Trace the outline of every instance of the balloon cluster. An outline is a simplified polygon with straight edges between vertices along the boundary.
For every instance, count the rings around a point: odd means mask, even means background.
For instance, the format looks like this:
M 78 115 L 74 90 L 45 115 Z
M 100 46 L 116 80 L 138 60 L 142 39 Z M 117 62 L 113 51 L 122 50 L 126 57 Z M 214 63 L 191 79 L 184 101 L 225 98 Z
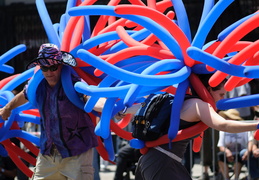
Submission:
M 33 109 L 29 103 L 27 103 L 22 106 L 18 107 L 13 110 L 11 115 L 7 121 L 0 120 L 0 130 L 1 134 L 0 139 L 0 156 L 9 156 L 15 163 L 27 176 L 31 177 L 33 173 L 25 164 L 24 160 L 33 165 L 36 165 L 36 161 L 35 157 L 39 152 L 38 145 L 39 147 L 39 138 L 21 129 L 23 126 L 24 122 L 31 122 L 36 124 L 40 124 L 39 115 L 37 110 Z M 34 73 L 33 69 L 32 69 L 20 74 L 13 75 L 4 79 L 0 81 L 0 101 L 1 106 L 6 105 L 14 96 L 13 92 L 15 89 L 17 87 L 27 80 L 32 77 Z M 20 53 L 24 52 L 26 49 L 26 45 L 18 45 L 7 52 L 0 57 L 1 66 L 0 70 L 7 73 L 13 74 L 14 70 L 11 66 L 4 64 L 5 63 Z M 33 156 L 14 144 L 10 139 L 13 138 L 17 138 L 31 153 L 35 155 Z M 23 159 L 24 161 L 20 160 Z
M 226 0 L 218 1 L 215 5 L 213 0 L 204 1 L 202 16 L 196 33 L 192 39 L 186 10 L 181 0 L 164 0 L 157 2 L 153 0 L 147 0 L 147 5 L 139 0 L 129 0 L 130 4 L 121 5 L 119 0 L 112 0 L 106 5 L 95 5 L 95 0 L 68 0 L 66 11 L 61 17 L 60 22 L 55 24 L 52 23 L 43 0 L 36 0 L 36 5 L 49 41 L 59 46 L 61 50 L 69 52 L 77 58 L 78 66 L 74 68 L 65 67 L 62 72 L 62 84 L 69 99 L 76 105 L 90 114 L 94 122 L 98 114 L 92 110 L 99 98 L 103 97 L 107 98 L 99 123 L 96 125 L 95 132 L 98 136 L 99 145 L 96 149 L 105 160 L 114 160 L 114 155 L 111 131 L 122 138 L 130 141 L 131 145 L 136 148 L 140 148 L 143 154 L 150 147 L 173 141 L 177 141 L 198 135 L 209 127 L 201 122 L 194 126 L 183 130 L 178 130 L 180 111 L 187 90 L 192 87 L 204 101 L 209 102 L 215 109 L 216 106 L 212 98 L 195 74 L 202 74 L 215 72 L 209 82 L 211 86 L 216 86 L 227 76 L 231 76 L 224 87 L 229 91 L 258 77 L 258 40 L 254 42 L 242 41 L 243 37 L 258 27 L 259 14 L 257 12 L 243 18 L 229 26 L 220 33 L 217 39 L 205 44 L 207 36 L 222 13 L 234 1 Z M 130 133 L 123 129 L 130 121 L 132 116 L 128 115 L 116 124 L 112 118 L 119 110 L 125 110 L 135 104 L 143 101 L 143 97 L 152 93 L 159 93 L 164 90 L 175 95 L 168 134 L 153 142 L 144 142 L 133 138 Z M 36 73 L 34 69 L 26 71 L 22 74 L 2 80 L 0 95 L 3 100 L 2 105 L 6 104 L 12 98 L 7 95 L 18 84 L 30 78 L 28 90 L 28 97 L 31 103 L 15 109 L 8 121 L 4 122 L 1 129 L 3 136 L 1 140 L 1 144 L 10 137 L 18 137 L 38 145 L 38 139 L 27 133 L 16 128 L 10 130 L 10 125 L 17 122 L 32 121 L 39 124 L 38 119 L 32 112 L 35 102 L 35 92 L 39 83 L 43 77 L 40 69 Z M 257 105 L 258 95 L 222 100 L 216 105 L 220 109 L 227 109 L 245 106 Z M 0 70 L 11 73 L 11 68 L 2 64 L 20 52 L 15 51 L 6 59 L 1 63 Z M 85 82 L 77 82 L 74 87 L 71 82 L 71 73 L 77 73 Z M 77 92 L 91 96 L 88 101 L 84 104 L 77 98 Z M 94 27 L 90 27 L 91 16 L 100 16 Z M 199 152 L 201 137 L 195 139 L 194 150 Z M 31 172 L 20 163 L 19 167 L 30 177 Z M 171 6 L 175 9 L 167 11 Z M 29 110 L 25 116 L 24 110 Z M 12 158 L 16 163 L 19 160 Z M 8 151 L 10 155 L 14 152 Z M 6 144 L 5 149 L 9 150 Z

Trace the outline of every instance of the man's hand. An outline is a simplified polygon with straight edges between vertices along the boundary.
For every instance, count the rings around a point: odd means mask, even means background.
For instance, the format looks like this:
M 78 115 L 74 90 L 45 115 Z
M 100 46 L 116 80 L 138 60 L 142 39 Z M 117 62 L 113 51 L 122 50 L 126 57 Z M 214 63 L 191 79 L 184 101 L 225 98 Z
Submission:
M 259 149 L 255 149 L 254 151 L 253 149 L 253 154 L 255 158 L 258 158 L 259 156 Z
M 124 119 L 123 118 L 127 115 L 125 114 L 124 113 L 120 111 L 120 112 L 117 113 L 114 117 L 118 120 Z
M 19 93 L 9 102 L 2 108 L 0 110 L 0 118 L 1 116 L 3 120 L 7 120 L 11 114 L 12 110 L 18 107 L 19 106 L 23 105 L 25 103 L 29 101 L 25 98 L 24 91 L 22 91 Z
M 248 156 L 248 151 L 246 151 L 242 157 L 243 162 L 244 161 L 247 160 Z
M 230 162 L 234 162 L 234 157 L 231 151 L 227 149 L 226 152 L 226 157 L 229 163 Z
M 0 108 L 0 116 L 3 120 L 7 120 L 10 116 L 11 115 L 11 111 L 8 109 L 4 107 L 2 108 Z

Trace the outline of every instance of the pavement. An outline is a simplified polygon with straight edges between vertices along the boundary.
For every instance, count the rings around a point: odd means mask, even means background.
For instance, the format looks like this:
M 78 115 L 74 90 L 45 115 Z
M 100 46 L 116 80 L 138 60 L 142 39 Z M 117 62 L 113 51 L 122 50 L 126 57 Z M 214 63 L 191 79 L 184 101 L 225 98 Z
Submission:
M 116 165 L 110 164 L 109 164 L 106 171 L 100 171 L 100 180 L 113 180 L 115 171 L 116 169 Z M 197 159 L 196 158 L 195 163 L 192 169 L 192 179 L 195 180 L 202 180 L 202 176 L 203 172 L 202 166 L 199 159 Z M 246 167 L 243 167 L 239 179 L 247 179 L 244 177 L 247 177 L 248 173 Z M 210 170 L 209 172 L 210 180 L 216 180 L 216 178 L 212 172 Z M 134 175 L 132 174 L 130 174 L 130 179 L 133 180 L 134 180 Z
M 116 165 L 110 164 L 109 164 L 106 171 L 100 171 L 100 179 L 103 180 L 113 180 L 115 171 L 116 169 Z M 202 173 L 202 166 L 198 164 L 194 164 L 194 166 L 192 170 L 193 171 L 192 174 L 193 180 L 197 180 L 201 177 Z M 130 174 L 130 179 L 133 180 L 134 180 L 134 175 L 132 174 Z M 213 179 L 213 175 L 214 174 L 210 173 L 211 177 L 211 179 Z
M 116 165 L 112 164 L 108 164 L 106 170 L 102 170 L 102 168 L 100 172 L 99 171 L 100 179 L 101 180 L 113 180 L 116 168 Z M 202 166 L 200 163 L 200 158 L 198 158 L 196 157 L 194 161 L 194 165 L 192 169 L 192 179 L 195 180 L 203 180 L 202 178 L 203 170 Z M 243 165 L 239 179 L 242 180 L 246 180 L 248 179 L 244 178 L 248 176 L 247 168 L 244 166 Z M 216 178 L 213 173 L 209 170 L 209 172 L 210 180 L 216 180 Z M 130 180 L 134 180 L 134 176 L 131 172 L 130 175 Z M 14 179 L 17 180 L 17 178 Z M 233 177 L 231 180 L 233 179 L 234 180 Z

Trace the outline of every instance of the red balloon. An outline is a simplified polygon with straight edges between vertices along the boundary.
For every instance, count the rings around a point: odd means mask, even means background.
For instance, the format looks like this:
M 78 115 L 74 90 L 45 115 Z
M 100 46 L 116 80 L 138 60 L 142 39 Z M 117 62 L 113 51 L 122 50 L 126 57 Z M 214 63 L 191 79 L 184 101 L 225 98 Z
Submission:
M 194 138 L 193 143 L 193 148 L 192 148 L 194 152 L 199 152 L 201 148 L 202 145 L 202 141 L 204 133 L 205 132 L 201 132 L 201 133 L 198 137 Z
M 109 160 L 109 156 L 107 150 L 106 150 L 100 137 L 99 136 L 97 137 L 98 141 L 98 147 L 97 145 L 96 149 L 102 158 L 107 161 Z
M 232 64 L 239 65 L 240 65 L 246 61 L 246 60 L 251 58 L 258 52 L 259 44 L 259 40 L 258 40 L 253 43 L 250 44 L 241 50 L 240 51 L 240 52 L 232 57 L 228 62 Z M 224 73 L 220 71 L 215 72 L 211 78 L 210 85 L 214 87 L 221 83 L 228 75 L 227 73 Z M 228 82 L 226 86 L 228 90 L 232 89 L 236 86 L 229 83 Z M 250 61 L 248 64 L 252 65 Z M 255 64 L 257 64 L 256 62 Z M 253 64 L 254 66 L 254 63 Z
M 74 69 L 77 73 L 87 84 L 92 85 L 98 85 L 100 82 L 102 80 L 82 70 L 81 68 L 75 67 Z
M 246 35 L 253 30 L 258 27 L 259 14 L 258 13 L 256 14 L 247 20 L 245 21 L 233 30 L 222 42 L 213 53 L 216 57 L 223 58 L 229 51 L 233 46 L 235 44 Z
M 119 127 L 123 129 L 124 128 L 130 123 L 133 115 L 131 114 L 127 114 L 122 120 L 117 123 Z
M 167 10 L 168 8 L 173 6 L 172 1 L 170 0 L 162 0 L 164 1 L 157 2 L 156 9 L 157 10 L 160 12 L 163 12 Z
M 132 134 L 131 132 L 128 132 L 119 127 L 112 119 L 110 122 L 110 128 L 115 134 L 124 139 L 129 140 L 133 139 Z
M 0 81 L 0 89 L 1 89 L 9 82 L 16 77 L 20 75 L 21 74 L 15 74 L 17 75 L 13 75 L 3 79 Z
M 189 78 L 190 81 L 194 89 L 201 99 L 206 102 L 210 104 L 214 109 L 215 111 L 216 109 L 216 105 L 214 100 L 210 93 L 208 91 L 197 76 L 198 75 L 196 75 L 192 73 Z
M 190 43 L 188 39 L 183 32 L 176 23 L 173 22 L 170 18 L 166 16 L 162 13 L 153 9 L 149 8 L 145 6 L 127 5 L 119 5 L 115 7 L 115 12 L 119 14 L 128 14 L 139 15 L 147 17 L 153 20 L 162 26 L 176 39 L 179 44 L 181 48 L 184 59 L 184 61 L 186 65 L 191 67 L 194 65 L 195 61 L 188 56 L 186 51 L 189 46 L 190 48 Z
M 174 58 L 170 51 L 161 49 L 159 48 L 150 47 L 143 45 L 142 46 L 132 47 L 130 47 L 126 49 L 124 49 L 110 56 L 105 60 L 108 62 L 112 64 L 114 64 L 120 61 L 120 60 L 129 58 L 134 56 L 141 55 L 147 55 L 160 59 L 170 59 Z M 100 76 L 104 73 L 103 72 L 97 69 L 94 72 L 96 76 Z
M 33 115 L 39 117 L 40 117 L 40 113 L 39 113 L 38 109 L 29 109 L 31 110 L 27 110 L 21 111 L 25 114 L 28 114 Z
M 176 138 L 171 142 L 179 141 L 193 137 L 194 137 L 198 135 L 204 131 L 208 128 L 208 126 L 202 122 L 200 122 L 195 125 L 191 127 L 185 129 L 179 130 L 177 135 Z M 169 139 L 167 134 L 154 141 L 148 141 L 145 143 L 146 147 L 152 147 L 156 146 L 170 142 L 170 139 Z
M 2 141 L 1 144 L 3 144 L 8 153 L 9 156 L 16 165 L 23 173 L 29 177 L 32 177 L 33 173 L 29 168 L 29 167 L 24 164 L 24 163 L 20 158 L 20 157 L 25 160 L 29 162 L 33 165 L 36 165 L 36 158 L 35 158 L 31 156 L 27 153 L 22 150 L 15 145 L 8 139 L 9 140 Z
M 18 139 L 23 143 L 26 148 L 36 156 L 38 156 L 39 152 L 40 152 L 39 148 L 34 145 L 33 143 L 25 139 L 21 138 L 16 138 Z
M 254 134 L 254 138 L 258 141 L 259 141 L 259 130 L 256 130 Z
M 70 51 L 76 47 L 81 43 L 82 39 L 82 38 L 84 27 L 85 23 L 84 25 L 85 19 L 84 21 L 84 16 L 80 16 L 80 17 L 74 28 L 73 37 L 69 45 L 69 51 Z

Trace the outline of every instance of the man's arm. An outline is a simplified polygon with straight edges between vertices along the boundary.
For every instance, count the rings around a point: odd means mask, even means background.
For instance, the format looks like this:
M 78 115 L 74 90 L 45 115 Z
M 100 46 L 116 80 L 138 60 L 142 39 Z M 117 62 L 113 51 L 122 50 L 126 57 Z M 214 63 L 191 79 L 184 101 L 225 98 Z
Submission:
M 0 116 L 1 116 L 3 120 L 7 120 L 8 119 L 10 115 L 12 110 L 21 105 L 22 105 L 29 101 L 25 98 L 24 91 L 22 91 L 16 95 L 13 99 L 2 108 L 0 110 Z
M 124 110 L 122 110 L 115 115 L 115 118 L 119 120 L 120 119 L 124 118 L 126 114 L 135 114 L 137 111 L 141 106 L 140 102 L 139 104 L 135 104 L 132 106 L 128 108 L 127 108 L 125 112 L 122 111 Z M 100 98 L 97 102 L 93 109 L 98 112 L 102 112 L 104 105 L 107 99 L 105 98 Z M 87 101 L 89 97 L 89 96 L 84 95 L 83 98 L 85 103 L 86 101 L 87 103 Z

